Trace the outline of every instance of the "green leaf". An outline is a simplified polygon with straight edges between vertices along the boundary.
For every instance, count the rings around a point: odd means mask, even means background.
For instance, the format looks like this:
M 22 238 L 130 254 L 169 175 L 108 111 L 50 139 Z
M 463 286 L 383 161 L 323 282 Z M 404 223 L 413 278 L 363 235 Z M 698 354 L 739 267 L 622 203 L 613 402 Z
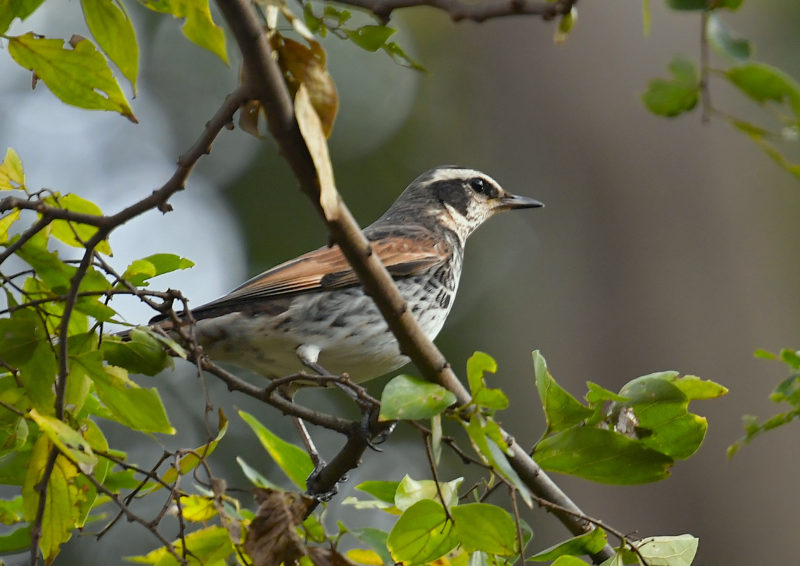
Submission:
M 75 481 L 78 490 L 82 495 L 78 504 L 79 513 L 76 522 L 77 528 L 83 528 L 89 519 L 89 515 L 97 501 L 97 487 L 83 474 L 77 477 Z M 86 440 L 95 451 L 108 452 L 109 447 L 105 437 L 100 429 L 94 421 L 87 419 L 81 423 L 81 429 Z M 106 458 L 99 458 L 97 463 L 94 467 L 92 474 L 99 483 L 103 484 L 111 464 Z
M 29 414 L 39 427 L 62 453 L 69 456 L 70 460 L 77 464 L 83 473 L 91 473 L 98 460 L 94 454 L 88 441 L 77 431 L 64 422 L 53 417 L 39 414 L 36 409 L 32 409 Z
M 395 524 L 388 536 L 387 545 L 392 557 L 395 562 L 406 562 L 412 564 L 424 564 L 435 560 L 445 555 L 459 543 L 452 523 L 448 520 L 444 509 L 440 503 L 429 499 L 424 499 L 419 501 L 405 511 Z
M 129 469 L 116 472 L 107 473 L 104 483 L 102 484 L 112 492 L 118 492 L 122 490 L 132 490 L 139 486 L 142 483 L 136 477 L 136 471 Z
M 161 253 L 149 256 L 132 262 L 126 269 L 121 278 L 135 286 L 141 286 L 150 278 L 177 270 L 190 268 L 194 266 L 194 262 L 174 254 Z
M 709 43 L 718 53 L 735 61 L 744 61 L 750 58 L 751 54 L 751 46 L 748 40 L 737 37 L 728 25 L 716 14 L 712 13 L 709 17 L 707 23 L 707 35 Z
M 777 355 L 766 350 L 760 348 L 754 351 L 754 357 L 757 358 L 773 360 L 777 360 L 779 359 Z
M 46 413 L 52 413 L 55 396 L 53 388 L 57 366 L 45 329 L 40 319 L 32 309 L 17 310 L 10 318 L 0 320 L 0 359 L 20 370 L 18 377 L 24 387 L 28 398 L 35 408 Z
M 667 4 L 671 9 L 683 11 L 689 10 L 694 11 L 704 11 L 709 9 L 709 5 L 708 0 L 667 0 Z M 726 8 L 733 11 L 737 10 L 741 5 L 744 0 L 716 0 L 713 4 L 712 9 Z
M 494 359 L 484 352 L 476 352 L 467 360 L 467 377 L 474 403 L 478 406 L 486 408 L 490 410 L 502 410 L 508 407 L 509 402 L 507 396 L 500 390 L 486 387 L 485 374 L 487 372 L 494 374 L 497 370 L 497 365 Z
M 366 25 L 354 30 L 343 30 L 347 37 L 355 44 L 368 51 L 374 52 L 383 47 L 388 39 L 397 31 L 395 29 L 381 25 Z
M 484 374 L 487 372 L 494 374 L 497 370 L 497 363 L 491 356 L 483 352 L 475 351 L 467 361 L 467 376 L 471 394 L 474 396 L 478 391 L 486 386 L 484 378 Z
M 648 89 L 642 96 L 642 101 L 652 114 L 667 117 L 673 117 L 693 109 L 697 105 L 699 94 L 699 75 L 693 62 L 685 58 L 677 57 L 669 64 L 668 69 L 673 76 L 672 80 L 662 79 L 652 79 L 648 84 Z
M 381 48 L 391 56 L 395 63 L 402 65 L 416 71 L 423 72 L 427 72 L 427 69 L 420 63 L 409 56 L 402 48 L 402 47 L 395 42 L 388 42 Z
M 31 456 L 31 448 L 27 447 L 20 447 L 19 449 L 12 451 L 0 456 L 0 484 L 7 485 L 22 486 L 27 478 L 26 472 Z
M 61 544 L 69 540 L 79 518 L 79 507 L 83 494 L 77 487 L 75 480 L 78 475 L 78 469 L 64 456 L 60 453 L 56 458 L 54 467 L 46 486 L 46 503 L 43 516 L 41 538 L 39 547 L 47 563 L 58 554 Z M 45 470 L 51 447 L 48 435 L 42 435 L 36 443 L 32 452 L 22 491 L 25 517 L 30 522 L 36 517 L 39 501 L 39 492 L 36 488 Z
M 492 427 L 487 422 L 493 422 L 477 413 L 472 414 L 468 423 L 464 425 L 471 442 L 476 450 L 496 471 L 510 482 L 517 490 L 524 502 L 530 507 L 532 503 L 530 491 L 509 463 L 503 450 L 487 433 L 487 429 Z
M 156 388 L 147 389 L 141 388 L 129 378 L 126 370 L 115 366 L 105 366 L 103 372 L 92 372 L 90 376 L 94 383 L 99 398 L 111 411 L 115 419 L 134 430 L 145 432 L 175 434 L 176 430 L 171 426 L 159 394 Z
M 75 273 L 76 268 L 62 262 L 59 258 L 57 252 L 51 252 L 47 249 L 48 237 L 43 231 L 28 240 L 16 253 L 33 268 L 47 288 L 56 293 L 66 293 L 70 285 L 70 280 Z
M 593 405 L 607 401 L 624 402 L 628 400 L 627 398 L 590 381 L 587 381 L 588 392 L 585 397 L 588 402 Z
M 34 407 L 44 414 L 52 414 L 54 410 L 54 404 L 55 398 L 54 385 L 58 368 L 55 354 L 49 341 L 45 339 L 38 343 L 33 355 L 29 361 L 19 367 L 19 379 L 23 383 L 27 395 Z
M 800 369 L 800 351 L 797 351 L 789 349 L 782 349 L 780 352 L 780 360 L 789 365 L 793 369 Z
M 13 148 L 8 148 L 3 161 L 0 165 L 0 190 L 14 190 L 25 186 L 25 177 L 21 160 L 16 152 Z
M 102 49 L 117 66 L 125 77 L 130 81 L 135 96 L 138 71 L 138 47 L 134 28 L 131 21 L 122 4 L 111 0 L 81 0 L 85 20 L 94 38 Z
M 686 459 L 697 450 L 703 441 L 707 427 L 707 420 L 688 411 L 689 398 L 674 384 L 678 372 L 660 372 L 641 377 L 631 381 L 622 388 L 620 393 L 631 400 L 622 405 L 632 408 L 638 421 L 636 428 L 637 437 L 647 446 L 675 459 Z M 703 383 L 697 378 L 688 380 L 687 387 L 690 391 Z
M 15 312 L 11 318 L 0 319 L 0 359 L 12 366 L 18 367 L 31 359 L 39 343 L 46 339 L 46 334 L 39 318 L 32 309 L 23 309 Z
M 282 489 L 280 487 L 270 481 L 254 468 L 245 462 L 242 458 L 237 456 L 236 461 L 249 481 L 257 487 L 261 488 L 278 490 Z
M 306 488 L 306 480 L 313 471 L 314 467 L 308 454 L 302 449 L 283 440 L 270 431 L 253 416 L 247 412 L 239 411 L 239 415 L 251 428 L 261 443 L 276 463 L 293 483 L 302 490 Z
M 320 543 L 327 541 L 327 537 L 324 526 L 320 522 L 318 518 L 312 514 L 305 518 L 302 524 L 304 533 L 309 540 Z
M 537 349 L 533 354 L 533 359 L 536 384 L 542 404 L 547 422 L 547 433 L 566 429 L 582 422 L 593 414 L 592 410 L 582 404 L 558 384 L 551 375 L 546 364 L 545 359 Z
M 135 123 L 137 121 L 116 80 L 113 76 L 105 58 L 95 48 L 94 44 L 87 39 L 81 39 L 76 42 L 73 49 L 64 49 L 62 40 L 40 38 L 31 32 L 20 36 L 10 38 L 8 42 L 9 53 L 16 62 L 23 67 L 34 72 L 51 90 L 56 96 L 66 103 L 80 108 L 116 111 Z
M 781 70 L 766 64 L 753 62 L 729 68 L 724 75 L 738 88 L 745 94 L 760 104 L 770 101 L 781 103 L 788 102 L 795 115 L 795 121 L 800 121 L 800 85 L 791 77 Z
M 0 0 L 0 33 L 5 33 L 14 19 L 18 18 L 23 21 L 35 11 L 45 0 Z
M 152 335 L 139 328 L 132 328 L 128 336 L 128 340 L 124 340 L 118 336 L 111 336 L 104 338 L 102 346 L 103 358 L 112 365 L 123 367 L 131 372 L 144 375 L 153 376 L 172 365 L 172 361 L 162 344 L 155 339 Z
M 674 462 L 672 458 L 645 446 L 640 442 L 618 433 L 608 430 L 577 426 L 546 437 L 537 444 L 534 453 L 534 459 L 545 470 L 578 476 L 593 481 L 617 485 L 631 485 L 659 481 L 669 476 L 668 470 Z
M 471 503 L 455 506 L 450 509 L 454 522 L 455 532 L 463 548 L 468 552 L 480 551 L 495 555 L 510 556 L 518 553 L 516 524 L 513 517 L 503 509 L 494 505 L 483 503 Z
M 362 491 L 371 495 L 377 499 L 384 502 L 394 504 L 395 498 L 400 482 L 392 481 L 366 481 L 355 486 L 355 489 Z
M 24 521 L 23 503 L 22 496 L 19 495 L 9 500 L 0 500 L 0 523 L 6 525 L 10 525 Z
M 605 531 L 599 528 L 595 528 L 587 533 L 574 537 L 540 552 L 528 558 L 527 560 L 534 561 L 551 561 L 563 556 L 571 555 L 575 556 L 590 555 L 598 552 L 605 546 L 607 538 Z
M 586 566 L 586 562 L 574 556 L 565 555 L 559 557 L 554 561 L 552 562 L 551 566 Z M 602 565 L 608 566 L 611 564 L 609 561 L 604 561 Z M 618 566 L 623 566 L 621 562 Z
M 187 534 L 184 539 L 188 556 L 193 557 L 189 564 L 200 564 L 212 566 L 220 566 L 227 564 L 226 559 L 234 554 L 235 550 L 227 530 L 220 526 L 211 526 Z M 163 566 L 176 566 L 180 564 L 164 546 L 143 556 L 130 556 L 124 558 L 131 562 Z M 184 544 L 180 538 L 172 542 L 176 554 L 182 556 Z
M 422 499 L 431 499 L 439 501 L 439 491 L 440 491 L 445 503 L 448 508 L 458 503 L 458 490 L 463 480 L 461 477 L 448 482 L 439 482 L 439 489 L 438 491 L 434 480 L 414 480 L 410 476 L 406 475 L 397 487 L 393 502 L 396 507 L 402 511 L 404 511 Z
M 442 420 L 441 415 L 437 415 L 431 418 L 431 434 L 430 438 L 431 450 L 433 456 L 434 464 L 438 465 L 441 459 L 443 431 L 442 426 Z
M 649 537 L 637 542 L 636 546 L 648 564 L 652 566 L 690 566 L 696 554 L 699 540 L 690 534 L 685 535 Z
M 98 230 L 95 226 L 63 220 L 54 220 L 51 224 L 51 235 L 66 244 L 73 247 L 83 248 L 85 243 L 89 241 Z M 45 204 L 54 207 L 79 213 L 102 217 L 102 211 L 96 204 L 71 193 L 62 196 L 58 195 L 50 196 L 44 199 Z M 111 255 L 111 248 L 105 239 L 97 245 L 96 250 L 106 255 Z
M 86 401 L 91 387 L 90 373 L 103 373 L 102 357 L 97 350 L 96 334 L 87 332 L 88 333 L 70 336 L 68 352 L 69 362 L 69 373 L 65 401 L 67 409 L 73 414 L 79 414 Z
M 141 0 L 142 4 L 149 9 L 161 13 L 168 13 L 179 19 L 183 18 L 185 21 L 181 28 L 184 35 L 191 41 L 197 45 L 208 50 L 218 56 L 223 62 L 228 63 L 225 40 L 225 35 L 222 29 L 213 22 L 210 11 L 208 0 Z
M 376 528 L 366 527 L 350 531 L 357 539 L 371 546 L 383 561 L 383 564 L 395 564 L 389 551 L 387 542 L 389 534 Z
M 30 548 L 31 542 L 31 525 L 26 525 L 15 530 L 7 534 L 0 536 L 0 553 L 5 554 L 12 554 L 24 551 Z
M 800 376 L 796 375 L 793 375 L 781 382 L 770 395 L 770 400 L 776 403 L 786 402 L 796 406 L 800 403 Z
M 428 418 L 440 413 L 457 401 L 454 394 L 441 386 L 426 380 L 406 375 L 398 375 L 385 386 L 381 396 L 380 420 L 385 421 L 402 419 L 407 420 L 414 420 Z
M 692 375 L 687 375 L 680 377 L 677 376 L 677 372 L 664 372 L 667 373 L 674 373 L 674 376 L 667 378 L 670 382 L 684 393 L 690 401 L 695 400 L 706 400 L 720 397 L 729 393 L 727 388 L 710 380 L 703 380 L 696 376 Z
M 766 131 L 741 120 L 732 119 L 731 122 L 736 128 L 741 130 L 747 134 L 768 156 L 782 168 L 794 176 L 795 178 L 800 179 L 800 163 L 792 163 L 783 155 L 770 143 L 765 139 Z

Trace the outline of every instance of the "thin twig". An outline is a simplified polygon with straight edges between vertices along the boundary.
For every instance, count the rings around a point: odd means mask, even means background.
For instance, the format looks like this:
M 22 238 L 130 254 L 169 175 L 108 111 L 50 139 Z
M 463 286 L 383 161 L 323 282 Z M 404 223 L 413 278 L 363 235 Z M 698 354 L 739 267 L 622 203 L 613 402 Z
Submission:
M 517 490 L 512 485 L 509 489 L 509 494 L 511 501 L 513 514 L 515 520 L 516 532 L 519 550 L 519 559 L 524 565 L 524 544 L 521 524 L 521 520 L 518 507 L 517 496 Z
M 449 511 L 449 507 L 448 502 L 445 501 L 441 488 L 439 480 L 438 473 L 435 463 L 429 436 L 424 433 L 422 433 L 424 443 L 426 448 L 426 452 L 429 464 L 436 488 L 438 497 L 444 509 L 446 517 L 449 521 L 453 521 L 452 517 Z
M 359 423 L 312 410 L 287 400 L 274 392 L 265 394 L 265 388 L 258 387 L 243 380 L 217 365 L 206 357 L 202 357 L 201 362 L 203 369 L 219 377 L 228 387 L 232 391 L 238 391 L 244 394 L 267 403 L 275 407 L 285 414 L 298 417 L 308 422 L 346 435 L 350 434 Z

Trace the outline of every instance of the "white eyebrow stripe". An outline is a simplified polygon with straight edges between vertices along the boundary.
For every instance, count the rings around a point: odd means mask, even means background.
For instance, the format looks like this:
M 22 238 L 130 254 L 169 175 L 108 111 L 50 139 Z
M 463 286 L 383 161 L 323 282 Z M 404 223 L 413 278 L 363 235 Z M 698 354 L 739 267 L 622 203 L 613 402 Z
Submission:
M 467 180 L 474 177 L 480 177 L 490 182 L 499 188 L 499 183 L 486 174 L 477 170 L 462 168 L 442 168 L 434 171 L 429 180 L 429 182 L 434 182 L 450 180 Z

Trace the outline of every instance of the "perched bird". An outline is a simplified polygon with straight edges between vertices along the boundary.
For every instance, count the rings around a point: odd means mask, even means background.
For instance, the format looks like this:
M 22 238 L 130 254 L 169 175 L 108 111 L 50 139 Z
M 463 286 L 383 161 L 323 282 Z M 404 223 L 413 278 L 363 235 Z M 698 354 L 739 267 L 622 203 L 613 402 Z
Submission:
M 211 360 L 229 362 L 272 379 L 299 372 L 306 366 L 319 366 L 334 374 L 348 373 L 354 382 L 361 382 L 389 373 L 408 362 L 371 298 L 367 296 L 338 246 L 334 245 L 315 250 L 267 270 L 221 298 L 191 310 L 196 323 L 195 336 Z M 465 240 L 476 228 L 496 213 L 511 209 L 541 207 L 542 203 L 531 198 L 507 193 L 489 175 L 467 168 L 444 166 L 427 171 L 414 180 L 387 211 L 363 232 L 395 281 L 409 308 L 431 340 L 439 333 L 452 306 L 461 274 Z M 153 323 L 169 329 L 170 322 L 153 319 Z

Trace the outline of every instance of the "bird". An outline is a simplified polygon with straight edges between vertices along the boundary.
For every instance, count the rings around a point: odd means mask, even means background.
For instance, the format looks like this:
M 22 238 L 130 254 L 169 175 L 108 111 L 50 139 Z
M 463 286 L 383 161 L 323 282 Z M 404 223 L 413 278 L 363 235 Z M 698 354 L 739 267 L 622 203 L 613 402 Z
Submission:
M 321 368 L 333 375 L 347 374 L 352 382 L 359 383 L 393 372 L 408 362 L 380 312 L 364 290 L 337 244 L 310 251 L 253 277 L 223 297 L 191 310 L 195 338 L 211 361 L 231 363 L 271 379 L 297 374 L 308 368 Z M 492 216 L 507 210 L 543 207 L 540 201 L 506 192 L 491 176 L 473 169 L 456 166 L 438 166 L 423 173 L 413 180 L 384 214 L 362 231 L 381 260 L 427 336 L 432 340 L 439 334 L 453 305 L 462 270 L 465 243 L 470 234 Z M 169 332 L 173 323 L 162 316 L 149 321 Z

